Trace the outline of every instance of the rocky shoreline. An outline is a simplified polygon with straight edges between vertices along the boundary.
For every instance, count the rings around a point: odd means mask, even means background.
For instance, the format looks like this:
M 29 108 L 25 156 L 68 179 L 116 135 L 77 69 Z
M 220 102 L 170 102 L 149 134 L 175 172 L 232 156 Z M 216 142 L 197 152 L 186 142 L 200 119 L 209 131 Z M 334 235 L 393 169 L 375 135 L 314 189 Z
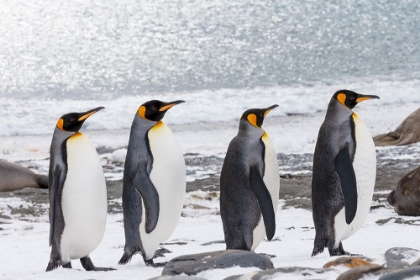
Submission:
M 372 208 L 391 207 L 386 200 L 387 195 L 396 186 L 398 181 L 408 172 L 420 166 L 420 155 L 417 155 L 418 145 L 381 149 L 377 149 L 377 175 Z M 311 210 L 311 175 L 313 154 L 277 154 L 280 168 L 281 185 L 279 198 L 285 201 L 284 207 L 293 207 Z M 218 156 L 201 156 L 197 154 L 186 154 L 185 159 L 187 167 L 187 176 L 197 178 L 187 182 L 187 192 L 200 191 L 219 191 L 219 181 L 223 158 Z M 32 189 L 26 189 L 9 193 L 0 193 L 0 198 L 17 197 L 29 203 L 28 207 L 20 207 L 8 206 L 13 218 L 23 219 L 27 216 L 39 217 L 46 214 L 48 207 L 48 190 Z M 107 180 L 109 207 L 109 213 L 121 213 L 122 180 Z M 105 172 L 112 172 L 121 173 L 123 169 L 123 162 L 107 162 L 104 166 Z M 0 212 L 0 218 L 11 219 L 12 217 Z M 38 168 L 25 161 L 24 165 L 37 169 Z M 102 148 L 101 152 L 112 152 Z

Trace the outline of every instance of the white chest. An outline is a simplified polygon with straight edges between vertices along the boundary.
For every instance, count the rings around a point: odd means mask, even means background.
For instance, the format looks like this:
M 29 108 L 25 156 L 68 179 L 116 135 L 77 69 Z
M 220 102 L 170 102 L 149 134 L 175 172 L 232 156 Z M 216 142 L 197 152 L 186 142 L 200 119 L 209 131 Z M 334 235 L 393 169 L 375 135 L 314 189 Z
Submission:
M 274 210 L 276 214 L 278 205 L 280 184 L 279 171 L 279 167 L 276 152 L 269 136 L 265 133 L 262 139 L 265 146 L 265 156 L 264 160 L 265 164 L 265 169 L 264 173 L 263 180 L 266 186 L 270 193 Z M 253 242 L 251 250 L 254 250 L 258 245 L 262 239 L 266 236 L 262 215 L 259 223 L 253 232 Z
M 373 141 L 368 129 L 357 115 L 353 113 L 353 117 L 355 124 L 356 148 L 353 164 L 356 177 L 358 195 L 356 216 L 350 225 L 346 225 L 345 218 L 344 208 L 338 213 L 335 219 L 336 239 L 341 239 L 335 241 L 338 242 L 350 236 L 360 228 L 363 224 L 370 209 L 375 184 L 376 174 L 376 153 Z
M 88 138 L 82 134 L 78 133 L 67 140 L 67 163 L 68 169 L 62 195 L 62 207 L 65 224 L 64 230 L 61 241 L 61 251 L 63 259 L 68 258 L 75 259 L 85 256 L 95 249 L 101 241 L 104 233 L 107 213 L 107 197 L 105 179 L 103 173 L 102 167 L 95 149 Z
M 153 156 L 153 166 L 150 174 L 150 178 L 158 193 L 159 197 L 160 211 L 157 226 L 149 235 L 145 231 L 145 221 L 144 216 L 140 225 L 140 231 L 142 243 L 148 258 L 152 257 L 159 243 L 168 239 L 173 232 L 179 220 L 183 206 L 186 188 L 186 170 L 183 155 L 171 131 L 163 122 L 160 122 L 149 131 L 148 136 L 150 149 Z

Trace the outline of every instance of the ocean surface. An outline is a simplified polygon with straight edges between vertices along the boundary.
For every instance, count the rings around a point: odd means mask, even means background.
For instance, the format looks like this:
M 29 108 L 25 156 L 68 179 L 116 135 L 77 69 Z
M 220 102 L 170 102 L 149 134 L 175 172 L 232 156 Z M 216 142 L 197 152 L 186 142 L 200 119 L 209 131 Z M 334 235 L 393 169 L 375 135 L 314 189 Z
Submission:
M 251 107 L 267 107 L 276 103 L 281 106 L 271 114 L 278 115 L 302 114 L 325 110 L 331 96 L 337 89 L 348 88 L 362 93 L 380 95 L 381 101 L 367 102 L 360 106 L 379 106 L 392 103 L 420 102 L 420 31 L 420 1 L 361 1 L 293 1 L 289 0 L 267 1 L 243 1 L 143 0 L 72 1 L 56 0 L 6 0 L 0 2 L 0 107 L 1 112 L 0 136 L 50 134 L 59 116 L 72 111 L 83 111 L 100 105 L 107 108 L 87 121 L 85 129 L 129 129 L 134 114 L 139 105 L 151 99 L 168 101 L 182 99 L 188 102 L 172 108 L 165 119 L 169 123 L 217 122 L 238 119 L 243 111 Z

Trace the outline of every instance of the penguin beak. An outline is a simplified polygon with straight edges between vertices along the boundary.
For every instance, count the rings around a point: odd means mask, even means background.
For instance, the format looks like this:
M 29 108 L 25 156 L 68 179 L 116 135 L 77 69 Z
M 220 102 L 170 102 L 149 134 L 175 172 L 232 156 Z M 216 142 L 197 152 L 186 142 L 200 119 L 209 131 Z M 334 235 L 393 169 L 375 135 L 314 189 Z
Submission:
M 275 104 L 269 107 L 264 109 L 263 108 L 264 116 L 265 118 L 266 116 L 270 111 L 279 106 L 280 105 Z
M 83 121 L 85 120 L 92 115 L 101 110 L 105 108 L 106 107 L 99 107 L 94 109 L 93 109 L 86 112 L 79 114 L 82 116 L 77 120 L 79 121 Z
M 186 102 L 182 100 L 177 100 L 179 101 L 175 101 L 167 103 L 163 103 L 163 106 L 158 110 L 161 112 L 166 111 L 176 105 L 182 103 Z
M 356 103 L 359 103 L 366 100 L 375 99 L 381 99 L 378 96 L 374 95 L 363 95 L 359 94 L 357 100 L 356 98 Z

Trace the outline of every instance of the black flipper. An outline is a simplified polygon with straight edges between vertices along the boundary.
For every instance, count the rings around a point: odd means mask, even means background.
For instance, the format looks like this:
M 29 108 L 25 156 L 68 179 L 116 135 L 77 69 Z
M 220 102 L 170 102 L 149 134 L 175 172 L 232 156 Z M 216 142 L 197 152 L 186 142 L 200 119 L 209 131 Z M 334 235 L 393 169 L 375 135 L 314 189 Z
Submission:
M 159 196 L 154 185 L 153 184 L 145 168 L 139 168 L 134 179 L 133 185 L 137 191 L 141 194 L 145 206 L 146 222 L 145 227 L 146 233 L 152 232 L 155 228 L 158 222 L 160 205 L 159 204 Z
M 350 155 L 348 145 L 339 152 L 335 160 L 335 170 L 339 177 L 342 191 L 344 198 L 346 223 L 349 224 L 352 222 L 356 214 L 357 208 L 357 198 L 358 196 L 357 191 L 357 187 L 356 178 L 354 170 L 352 161 Z
M 52 246 L 55 228 L 56 216 L 57 208 L 56 204 L 61 204 L 61 197 L 62 189 L 64 184 L 65 176 L 63 176 L 65 172 L 66 171 L 61 170 L 61 168 L 57 166 L 50 176 L 52 175 L 51 181 L 52 181 L 49 191 L 50 205 L 50 235 L 49 242 L 50 246 Z
M 268 190 L 258 169 L 257 166 L 252 166 L 250 172 L 250 183 L 251 189 L 258 201 L 263 218 L 266 232 L 267 239 L 270 240 L 272 239 L 275 233 L 276 226 L 275 221 L 275 214 L 272 201 L 271 196 Z

